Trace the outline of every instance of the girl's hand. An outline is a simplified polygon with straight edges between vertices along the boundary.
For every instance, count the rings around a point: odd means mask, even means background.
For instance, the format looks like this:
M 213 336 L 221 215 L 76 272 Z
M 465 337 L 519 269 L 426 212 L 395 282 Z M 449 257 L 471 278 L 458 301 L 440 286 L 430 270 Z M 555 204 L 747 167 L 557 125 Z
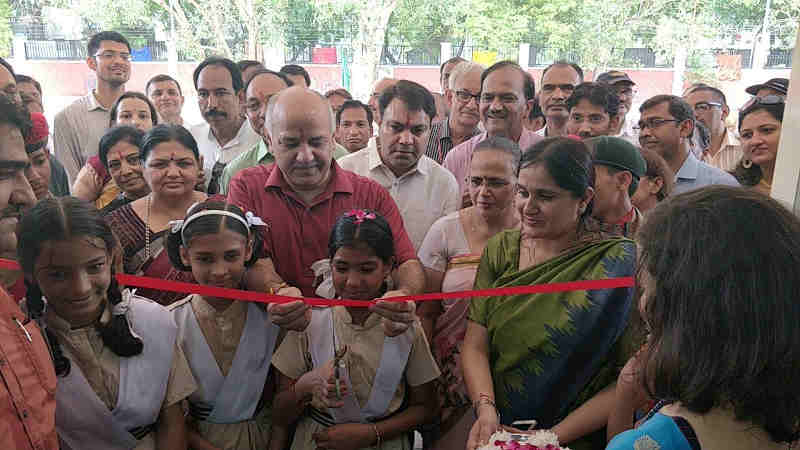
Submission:
M 314 401 L 329 408 L 341 408 L 344 404 L 342 399 L 348 392 L 346 380 L 342 379 L 339 380 L 339 391 L 341 398 L 337 396 L 336 381 L 333 360 L 328 363 L 305 374 L 298 380 L 295 386 L 296 392 L 300 395 L 309 392 L 312 394 Z
M 481 446 L 486 445 L 489 441 L 490 437 L 500 428 L 497 413 L 492 405 L 483 404 L 478 408 L 479 417 L 473 425 L 468 438 L 466 450 L 474 450 Z
M 369 307 L 370 311 L 379 315 L 383 318 L 382 323 L 385 335 L 391 337 L 397 336 L 403 333 L 413 324 L 416 319 L 416 307 L 415 303 L 410 301 L 402 302 L 379 301 Z M 387 292 L 382 298 L 386 298 L 409 295 L 403 291 L 396 290 Z
M 629 359 L 618 377 L 616 388 L 616 392 L 618 401 L 623 401 L 627 404 L 637 408 L 645 404 L 649 401 L 649 397 L 644 388 L 640 383 L 640 363 L 639 358 L 645 348 L 643 346 L 634 356 Z
M 349 423 L 332 426 L 314 434 L 313 438 L 316 443 L 318 449 L 333 450 L 355 450 L 369 447 L 375 444 L 377 437 L 372 426 L 368 424 L 361 424 Z

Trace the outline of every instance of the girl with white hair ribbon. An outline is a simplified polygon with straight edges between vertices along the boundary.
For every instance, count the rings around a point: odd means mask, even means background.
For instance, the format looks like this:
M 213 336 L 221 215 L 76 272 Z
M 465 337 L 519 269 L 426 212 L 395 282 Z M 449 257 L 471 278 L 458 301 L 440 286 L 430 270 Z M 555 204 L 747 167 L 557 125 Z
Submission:
M 241 450 L 266 449 L 270 440 L 271 402 L 274 389 L 268 381 L 271 360 L 280 329 L 270 321 L 265 306 L 260 304 L 193 294 L 169 306 L 178 327 L 178 338 L 198 385 L 198 390 L 188 398 L 189 445 L 193 448 L 219 448 Z M 166 250 L 172 263 L 177 269 L 191 272 L 199 284 L 223 288 L 244 289 L 244 274 L 255 261 L 260 241 L 254 226 L 266 226 L 261 219 L 231 204 L 213 200 L 207 200 L 190 206 L 185 219 L 171 222 L 171 230 L 166 242 Z

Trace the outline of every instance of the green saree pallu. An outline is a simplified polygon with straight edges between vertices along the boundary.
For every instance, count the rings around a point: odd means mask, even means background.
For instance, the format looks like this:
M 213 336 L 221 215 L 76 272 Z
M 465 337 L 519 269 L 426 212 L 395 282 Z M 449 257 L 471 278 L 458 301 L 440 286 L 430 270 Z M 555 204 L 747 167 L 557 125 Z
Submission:
M 543 429 L 552 427 L 583 402 L 616 379 L 616 373 L 626 360 L 617 352 L 620 338 L 626 330 L 629 314 L 633 306 L 633 287 L 611 289 L 475 298 L 470 303 L 469 319 L 487 328 L 489 338 L 489 360 L 498 410 L 503 424 L 510 425 L 514 420 L 535 419 Z M 635 243 L 623 238 L 583 240 L 553 259 L 527 269 L 519 270 L 520 230 L 512 230 L 495 235 L 487 244 L 475 281 L 475 289 L 507 287 L 634 276 Z

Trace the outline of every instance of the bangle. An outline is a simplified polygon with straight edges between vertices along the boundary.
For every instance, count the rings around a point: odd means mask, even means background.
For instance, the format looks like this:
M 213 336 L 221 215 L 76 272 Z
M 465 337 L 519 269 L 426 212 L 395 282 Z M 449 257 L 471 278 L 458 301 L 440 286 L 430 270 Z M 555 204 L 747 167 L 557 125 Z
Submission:
M 485 393 L 480 393 L 478 399 L 473 403 L 473 407 L 476 418 L 479 414 L 479 410 L 480 406 L 487 405 L 492 406 L 499 419 L 500 415 L 497 409 L 495 402 L 491 396 Z
M 375 433 L 376 437 L 376 441 L 375 448 L 380 449 L 382 441 L 382 435 L 380 431 L 375 423 L 371 423 L 371 425 Z
M 284 282 L 286 281 L 281 281 L 280 283 L 274 286 L 270 287 L 270 295 L 274 295 L 279 291 L 284 288 L 289 287 L 288 283 Z

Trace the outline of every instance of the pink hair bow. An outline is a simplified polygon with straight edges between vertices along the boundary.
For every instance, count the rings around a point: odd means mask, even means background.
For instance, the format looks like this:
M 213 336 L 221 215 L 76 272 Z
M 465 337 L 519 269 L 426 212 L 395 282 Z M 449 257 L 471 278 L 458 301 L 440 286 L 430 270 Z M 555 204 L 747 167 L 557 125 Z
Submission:
M 354 222 L 356 224 L 360 224 L 367 220 L 371 220 L 376 218 L 375 214 L 371 212 L 368 212 L 362 209 L 353 209 L 346 213 L 345 214 L 346 217 L 355 217 Z

